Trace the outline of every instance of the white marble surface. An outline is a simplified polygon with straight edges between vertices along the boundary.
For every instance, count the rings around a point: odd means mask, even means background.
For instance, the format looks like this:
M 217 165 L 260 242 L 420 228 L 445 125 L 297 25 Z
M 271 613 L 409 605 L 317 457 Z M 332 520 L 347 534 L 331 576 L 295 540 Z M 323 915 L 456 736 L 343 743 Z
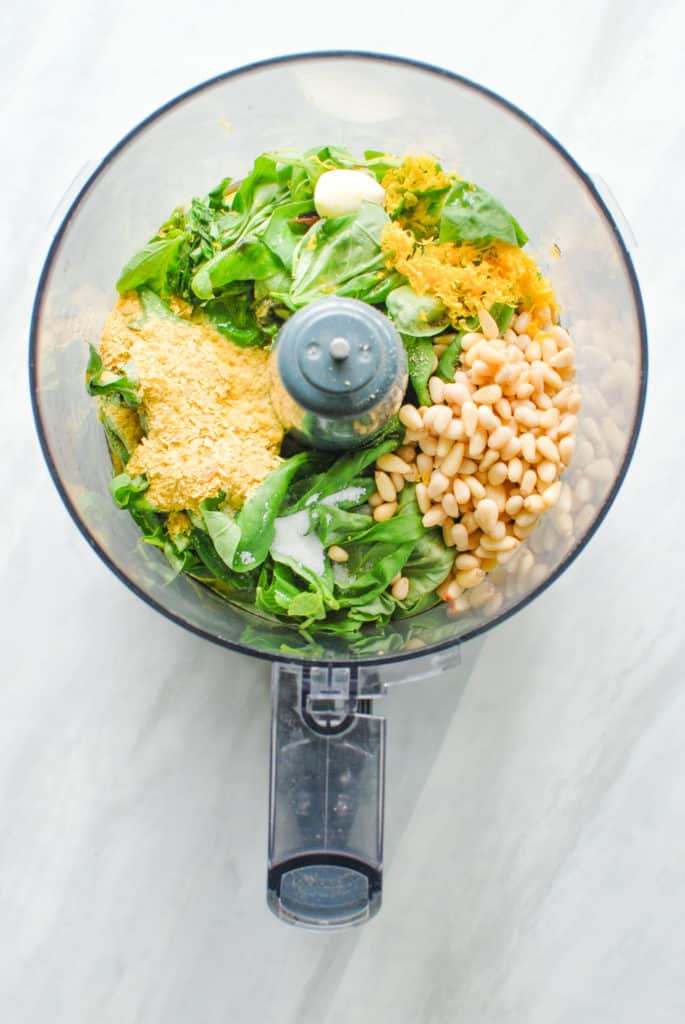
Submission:
M 685 700 L 683 676 L 683 476 L 685 347 L 682 342 L 683 118 L 681 113 L 683 8 L 676 0 L 491 3 L 437 6 L 347 0 L 345 26 L 338 31 L 319 2 L 268 7 L 122 0 L 109 11 L 83 0 L 27 0 L 6 10 L 0 48 L 3 105 L 2 338 L 0 417 L 2 668 L 0 700 L 0 1019 L 8 1024 L 213 1024 L 225 1021 L 522 1024 L 678 1024 L 685 1019 Z M 532 606 L 489 636 L 470 671 L 391 696 L 385 907 L 374 923 L 348 934 L 317 936 L 280 926 L 264 906 L 268 718 L 267 669 L 187 635 L 144 606 L 111 576 L 77 535 L 42 465 L 29 412 L 25 365 L 30 304 L 54 209 L 74 175 L 155 106 L 187 86 L 229 67 L 270 54 L 335 45 L 401 52 L 461 71 L 508 95 L 559 136 L 584 166 L 608 180 L 632 228 L 651 332 L 651 382 L 644 428 L 632 470 L 602 530 L 564 578 Z M 108 624 L 114 617 L 127 638 L 129 672 L 122 675 Z

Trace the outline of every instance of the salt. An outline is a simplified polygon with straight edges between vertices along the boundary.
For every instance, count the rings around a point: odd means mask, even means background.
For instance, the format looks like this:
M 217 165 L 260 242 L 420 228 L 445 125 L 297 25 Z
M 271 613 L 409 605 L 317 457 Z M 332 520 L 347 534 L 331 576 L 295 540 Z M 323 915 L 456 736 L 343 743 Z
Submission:
M 324 573 L 324 547 L 315 532 L 307 533 L 310 529 L 309 513 L 304 509 L 289 516 L 276 518 L 274 525 L 275 534 L 271 547 L 271 551 L 295 560 L 321 577 Z

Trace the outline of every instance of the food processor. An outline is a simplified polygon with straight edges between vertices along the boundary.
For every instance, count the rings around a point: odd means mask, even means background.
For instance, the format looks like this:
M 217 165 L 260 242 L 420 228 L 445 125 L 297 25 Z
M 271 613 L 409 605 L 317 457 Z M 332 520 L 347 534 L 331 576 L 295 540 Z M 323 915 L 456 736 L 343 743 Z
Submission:
M 174 622 L 226 648 L 272 661 L 272 721 L 267 888 L 268 905 L 284 921 L 312 928 L 338 928 L 367 921 L 380 907 L 382 887 L 385 723 L 381 710 L 387 686 L 421 679 L 459 663 L 459 645 L 493 627 L 531 601 L 566 569 L 603 520 L 625 475 L 637 437 L 645 396 L 647 355 L 645 322 L 638 285 L 625 243 L 595 184 L 549 134 L 509 102 L 453 73 L 402 58 L 357 52 L 324 52 L 281 57 L 231 71 L 182 94 L 136 127 L 105 157 L 74 199 L 52 243 L 39 283 L 31 327 L 30 368 L 32 396 L 39 438 L 53 479 L 77 526 L 93 549 L 130 589 Z M 83 388 L 88 343 L 96 343 L 115 297 L 113 284 L 126 258 L 151 236 L 172 208 L 210 190 L 224 176 L 242 177 L 261 151 L 306 149 L 330 142 L 358 153 L 368 149 L 399 153 L 429 153 L 494 194 L 519 217 L 529 236 L 529 246 L 555 287 L 563 322 L 574 342 L 582 407 L 578 417 L 576 457 L 564 474 L 560 500 L 513 556 L 470 592 L 467 610 L 456 615 L 444 602 L 353 642 L 338 636 L 308 636 L 229 602 L 185 575 L 173 577 L 161 552 L 141 542 L 135 522 L 113 504 L 108 488 L 112 468 L 96 405 Z M 333 386 L 314 420 L 292 421 L 310 444 L 331 436 L 329 421 L 338 419 L 339 394 Z M 347 358 L 344 332 L 337 331 L 327 352 L 334 361 Z M 332 447 L 357 443 L 344 428 Z

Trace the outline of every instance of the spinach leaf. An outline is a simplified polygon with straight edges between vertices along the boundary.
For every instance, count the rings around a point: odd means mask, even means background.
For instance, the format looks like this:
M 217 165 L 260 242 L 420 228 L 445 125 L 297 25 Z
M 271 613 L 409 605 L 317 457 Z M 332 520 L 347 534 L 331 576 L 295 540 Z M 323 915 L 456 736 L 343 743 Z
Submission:
M 134 255 L 125 265 L 115 285 L 120 294 L 147 285 L 154 291 L 162 295 L 169 295 L 168 278 L 181 247 L 187 236 L 182 232 L 168 237 L 156 239 L 150 242 Z
M 465 181 L 460 181 L 454 185 L 445 198 L 440 220 L 439 242 L 467 242 L 487 244 L 496 239 L 514 246 L 523 246 L 527 240 L 527 236 L 514 218 L 495 197 L 480 187 Z
M 177 320 L 181 319 L 174 314 L 166 302 L 150 288 L 143 286 L 138 289 L 138 295 L 143 311 L 143 319 L 165 318 Z
M 86 389 L 90 395 L 116 395 L 132 409 L 137 409 L 140 404 L 140 396 L 138 390 L 138 381 L 132 372 L 124 373 L 118 375 L 104 368 L 101 357 L 92 344 L 89 347 L 89 357 L 86 369 Z
M 298 511 L 305 507 L 316 504 L 321 504 L 322 499 L 342 492 L 349 487 L 358 488 L 357 477 L 381 455 L 397 448 L 399 438 L 399 427 L 393 422 L 383 438 L 364 448 L 360 448 L 341 456 L 327 469 L 312 477 L 308 487 L 288 509 L 289 513 Z M 366 495 L 360 496 L 357 503 L 364 502 Z
M 432 343 L 427 339 L 401 335 L 407 354 L 409 379 L 418 399 L 419 405 L 430 406 L 432 401 L 428 388 L 428 381 L 433 372 L 433 368 L 435 364 L 435 357 Z
M 386 589 L 397 574 L 401 572 L 410 555 L 415 544 L 413 540 L 407 543 L 353 543 L 347 546 L 349 558 L 345 565 L 350 578 L 338 597 L 341 608 L 362 605 Z
M 513 318 L 515 310 L 513 306 L 503 303 L 494 303 L 490 309 L 490 312 L 497 324 L 499 329 L 500 335 L 509 327 Z
M 433 529 L 424 532 L 411 553 L 402 570 L 402 575 L 409 579 L 409 591 L 406 599 L 396 604 L 407 614 L 417 612 L 420 602 L 424 608 L 423 601 L 430 598 L 430 604 L 437 603 L 439 599 L 434 592 L 447 576 L 453 564 L 455 555 L 454 550 L 449 548 L 444 544 L 439 530 Z
M 371 150 L 366 150 L 364 154 L 366 165 L 374 174 L 380 183 L 388 170 L 399 167 L 402 163 L 402 159 L 381 151 Z
M 263 344 L 267 339 L 256 319 L 253 307 L 253 289 L 251 284 L 243 285 L 241 281 L 240 288 L 224 292 L 220 296 L 205 303 L 202 308 L 202 317 L 217 330 L 239 346 L 246 347 Z
M 268 277 L 278 271 L 281 264 L 266 245 L 260 239 L 247 237 L 243 239 L 228 249 L 219 253 L 200 267 L 193 277 L 191 285 L 194 293 L 199 299 L 209 299 L 227 285 L 235 281 L 257 280 Z
M 146 499 L 145 494 L 149 486 L 149 482 L 145 476 L 139 476 L 132 478 L 125 472 L 113 478 L 109 483 L 110 492 L 116 504 L 121 508 L 134 509 L 149 512 L 156 511 L 153 505 Z
M 216 210 L 222 210 L 225 206 L 225 193 L 232 180 L 230 177 L 226 177 L 219 182 L 217 186 L 208 193 L 207 202 L 211 209 Z
M 380 238 L 383 228 L 388 221 L 387 215 L 377 203 L 364 202 L 356 213 L 335 218 L 321 219 L 309 229 L 295 248 L 292 260 L 293 281 L 290 296 L 293 306 L 297 308 L 315 299 L 335 292 L 355 277 L 384 269 L 385 260 L 380 247 Z
M 219 508 L 222 496 L 200 502 L 200 508 L 204 524 L 221 559 L 229 568 L 238 573 L 250 572 L 265 561 L 274 537 L 274 522 L 277 517 L 291 481 L 312 462 L 312 455 L 306 451 L 284 461 L 267 475 L 237 514 L 233 516 Z
M 415 337 L 427 337 L 441 333 L 449 324 L 446 308 L 440 299 L 430 295 L 419 296 L 410 286 L 406 284 L 390 292 L 387 298 L 387 311 L 399 332 Z
M 462 338 L 465 332 L 461 330 L 449 343 L 439 360 L 436 375 L 448 382 L 453 382 L 460 359 L 462 346 Z
M 307 231 L 308 225 L 304 223 L 299 223 L 294 219 L 309 213 L 312 209 L 313 200 L 306 199 L 281 205 L 272 213 L 260 236 L 265 244 L 287 269 L 291 270 L 293 255 L 296 247 L 301 238 Z
M 358 275 L 337 289 L 336 294 L 345 297 L 356 298 L 371 304 L 379 304 L 385 302 L 389 294 L 405 282 L 405 278 L 397 271 L 378 270 Z

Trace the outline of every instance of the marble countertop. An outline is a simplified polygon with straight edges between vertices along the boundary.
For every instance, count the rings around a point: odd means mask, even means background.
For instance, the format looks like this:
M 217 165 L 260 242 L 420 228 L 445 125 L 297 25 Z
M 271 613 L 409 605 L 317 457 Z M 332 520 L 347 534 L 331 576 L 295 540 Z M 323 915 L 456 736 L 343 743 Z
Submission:
M 10 1024 L 213 1024 L 229 1021 L 515 1024 L 680 1024 L 685 1018 L 685 764 L 683 469 L 682 223 L 685 140 L 681 108 L 683 9 L 677 1 L 485 3 L 470 10 L 444 6 L 445 32 L 436 13 L 407 5 L 350 1 L 335 34 L 320 4 L 306 1 L 268 15 L 261 5 L 190 7 L 175 0 L 119 3 L 108 13 L 84 0 L 27 0 L 6 17 L 0 49 L 3 100 L 2 347 L 0 458 L 4 542 L 0 547 L 3 666 L 0 697 L 0 1018 Z M 390 695 L 385 903 L 380 916 L 362 929 L 322 936 L 286 928 L 268 913 L 264 900 L 269 721 L 268 666 L 228 653 L 174 627 L 121 586 L 82 542 L 51 484 L 34 435 L 26 387 L 27 324 L 36 280 L 63 194 L 75 176 L 158 104 L 197 81 L 253 58 L 332 45 L 403 53 L 457 70 L 510 97 L 559 137 L 585 168 L 607 180 L 631 228 L 650 328 L 651 374 L 646 417 L 633 466 L 603 528 L 566 574 L 535 603 L 464 654 L 467 668 Z M 122 675 L 111 645 L 114 619 L 136 671 Z

